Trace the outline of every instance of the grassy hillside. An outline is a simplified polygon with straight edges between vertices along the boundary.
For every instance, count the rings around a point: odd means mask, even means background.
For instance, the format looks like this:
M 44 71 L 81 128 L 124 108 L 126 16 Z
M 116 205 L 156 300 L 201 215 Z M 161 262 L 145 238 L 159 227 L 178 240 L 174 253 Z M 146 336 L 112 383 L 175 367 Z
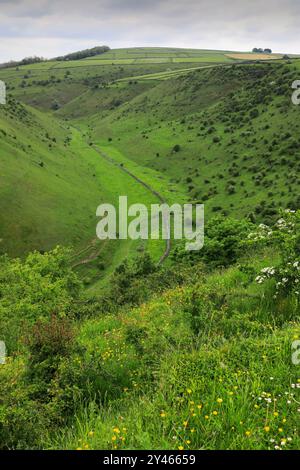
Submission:
M 299 314 L 299 233 L 300 213 L 284 213 L 280 224 L 266 228 L 227 219 L 227 232 L 222 232 L 225 221 L 214 221 L 214 230 L 209 231 L 204 261 L 199 264 L 177 263 L 169 269 L 155 267 L 146 256 L 140 257 L 132 265 L 125 262 L 115 274 L 111 286 L 111 294 L 86 303 L 80 291 L 80 283 L 68 266 L 68 254 L 60 249 L 46 255 L 32 254 L 24 262 L 2 259 L 0 265 L 0 333 L 10 347 L 10 359 L 0 370 L 0 448 L 31 448 L 80 450 L 99 449 L 211 449 L 288 449 L 299 449 L 299 366 L 292 362 L 291 345 L 300 335 Z M 228 268 L 213 268 L 213 259 L 219 263 L 221 254 Z M 18 287 L 25 282 L 26 292 Z M 283 276 L 289 280 L 278 285 Z M 25 308 L 27 314 L 22 318 L 20 314 Z M 231 236 L 237 230 L 234 244 Z
M 297 65 L 264 65 L 245 65 L 198 70 L 176 78 L 156 83 L 151 88 L 107 115 L 104 111 L 100 109 L 101 125 L 98 124 L 98 115 L 90 120 L 94 137 L 102 146 L 109 138 L 111 149 L 116 148 L 128 158 L 162 173 L 172 181 L 185 186 L 187 200 L 205 202 L 208 211 L 248 215 L 251 211 L 259 220 L 271 218 L 280 207 L 299 208 L 298 187 L 299 125 L 297 118 L 298 109 L 291 102 L 291 85 L 297 77 Z
M 16 256 L 35 250 L 46 251 L 59 244 L 73 247 L 73 261 L 88 279 L 94 276 L 102 279 L 108 264 L 112 270 L 122 258 L 136 252 L 141 243 L 130 241 L 106 243 L 104 247 L 96 238 L 96 209 L 100 203 L 107 202 L 117 204 L 120 186 L 128 197 L 130 204 L 141 199 L 146 204 L 157 202 L 157 198 L 136 182 L 128 175 L 101 157 L 95 149 L 89 146 L 82 134 L 74 128 L 61 124 L 49 116 L 23 106 L 11 99 L 6 107 L 0 107 L 1 195 L 0 212 L 1 222 L 0 226 L 1 252 Z M 157 242 L 153 247 L 153 256 L 158 260 L 164 251 L 163 242 Z M 84 260 L 89 261 L 87 277 Z

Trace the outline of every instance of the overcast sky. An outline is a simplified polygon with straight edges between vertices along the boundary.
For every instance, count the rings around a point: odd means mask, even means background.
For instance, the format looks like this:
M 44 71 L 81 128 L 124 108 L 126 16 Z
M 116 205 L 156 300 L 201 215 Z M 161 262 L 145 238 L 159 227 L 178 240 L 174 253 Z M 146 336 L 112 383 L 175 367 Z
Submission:
M 111 47 L 152 46 L 167 46 L 230 50 L 250 50 L 254 47 L 269 47 L 277 52 L 300 53 L 299 29 L 300 23 L 300 0 L 126 0 L 0 0 L 0 62 L 32 55 L 44 56 L 48 58 L 97 45 L 107 44 Z

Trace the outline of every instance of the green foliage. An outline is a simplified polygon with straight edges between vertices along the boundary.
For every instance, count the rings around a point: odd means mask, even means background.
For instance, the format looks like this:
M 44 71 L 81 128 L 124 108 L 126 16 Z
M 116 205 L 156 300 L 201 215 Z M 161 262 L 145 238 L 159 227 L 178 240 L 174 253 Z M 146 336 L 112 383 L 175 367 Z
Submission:
M 299 300 L 300 296 L 300 211 L 295 212 L 287 209 L 272 228 L 265 225 L 261 225 L 258 231 L 249 235 L 250 244 L 263 245 L 270 245 L 281 254 L 281 262 L 275 267 L 266 267 L 261 270 L 260 274 L 255 280 L 260 284 L 272 278 L 276 282 L 275 291 L 275 297 L 281 296 L 286 297 L 290 295 L 295 295 Z
M 209 267 L 229 266 L 237 261 L 238 257 L 243 253 L 244 241 L 254 225 L 246 219 L 238 220 L 229 217 L 219 216 L 215 216 L 206 223 L 205 230 L 205 239 L 203 249 L 198 252 L 185 252 L 185 244 L 177 248 L 174 254 L 174 260 L 181 259 L 194 263 L 202 259 Z
M 57 57 L 57 58 L 52 60 L 63 61 L 78 60 L 83 59 L 88 57 L 92 57 L 103 54 L 109 51 L 111 49 L 107 46 L 98 46 L 93 48 L 92 48 L 72 53 L 68 54 L 64 56 Z
M 6 342 L 9 353 L 15 351 L 20 345 L 20 340 L 26 330 L 26 325 L 33 325 L 36 321 L 44 319 L 49 320 L 53 314 L 63 317 L 74 314 L 73 302 L 77 299 L 80 293 L 81 284 L 69 266 L 69 251 L 59 247 L 50 252 L 43 255 L 37 252 L 29 254 L 23 262 L 19 259 L 11 260 L 5 256 L 0 259 L 0 336 Z

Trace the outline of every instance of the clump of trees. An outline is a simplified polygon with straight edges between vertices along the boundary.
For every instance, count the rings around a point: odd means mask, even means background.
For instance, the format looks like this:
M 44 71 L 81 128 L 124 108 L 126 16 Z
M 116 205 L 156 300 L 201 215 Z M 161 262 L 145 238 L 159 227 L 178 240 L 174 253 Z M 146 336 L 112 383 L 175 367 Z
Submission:
M 21 66 L 25 65 L 29 65 L 46 61 L 46 59 L 36 56 L 32 56 L 34 57 L 27 57 L 19 61 L 11 61 L 6 63 L 0 64 L 0 68 L 18 67 Z
M 104 46 L 99 46 L 92 48 L 79 51 L 55 58 L 54 60 L 62 61 L 75 60 L 79 60 L 84 58 L 91 57 L 102 54 L 109 51 L 111 49 L 107 46 L 103 45 Z
M 50 60 L 62 61 L 75 60 L 79 60 L 88 57 L 99 55 L 109 51 L 110 47 L 103 45 L 104 46 L 99 46 L 85 50 L 79 51 L 55 58 Z M 0 68 L 18 67 L 21 66 L 33 64 L 47 61 L 48 60 L 42 57 L 34 56 L 32 57 L 27 57 L 19 61 L 11 61 L 6 63 L 0 64 Z
M 272 52 L 273 51 L 269 48 L 264 48 L 266 49 L 260 48 L 255 48 L 257 47 L 253 48 L 252 52 L 255 53 L 260 53 L 271 54 Z

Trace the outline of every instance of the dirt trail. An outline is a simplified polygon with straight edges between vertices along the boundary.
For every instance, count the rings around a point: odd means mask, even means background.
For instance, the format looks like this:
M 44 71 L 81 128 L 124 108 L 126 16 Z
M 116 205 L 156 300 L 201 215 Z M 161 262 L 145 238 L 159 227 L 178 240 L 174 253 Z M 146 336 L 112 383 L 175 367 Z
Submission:
M 121 164 L 117 162 L 102 151 L 97 145 L 93 144 L 92 146 L 99 155 L 106 160 L 127 174 L 136 181 L 152 193 L 162 204 L 166 204 L 167 202 L 163 196 L 158 192 L 152 188 L 149 184 L 145 182 L 126 168 Z M 167 259 L 171 251 L 171 240 L 170 238 L 166 240 L 166 247 L 164 252 L 158 263 L 159 266 Z M 165 226 L 170 233 L 169 221 L 169 217 L 166 215 L 164 215 Z
M 135 175 L 129 170 L 109 156 L 102 151 L 97 145 L 93 144 L 92 146 L 97 153 L 103 158 L 110 163 L 128 175 L 144 187 L 154 195 L 162 204 L 166 204 L 167 202 L 163 196 L 140 178 Z M 95 253 L 92 253 L 84 259 L 73 264 L 73 268 L 83 265 L 86 265 L 96 260 L 101 252 L 102 248 Z M 158 267 L 167 259 L 171 251 L 171 240 L 170 238 L 166 240 L 166 245 L 165 250 L 158 263 Z M 168 215 L 164 215 L 165 226 L 170 233 L 170 227 Z M 87 251 L 95 245 L 95 240 L 93 240 L 89 246 L 81 251 L 81 253 Z M 82 131 L 78 127 L 74 126 L 72 127 L 82 134 Z

